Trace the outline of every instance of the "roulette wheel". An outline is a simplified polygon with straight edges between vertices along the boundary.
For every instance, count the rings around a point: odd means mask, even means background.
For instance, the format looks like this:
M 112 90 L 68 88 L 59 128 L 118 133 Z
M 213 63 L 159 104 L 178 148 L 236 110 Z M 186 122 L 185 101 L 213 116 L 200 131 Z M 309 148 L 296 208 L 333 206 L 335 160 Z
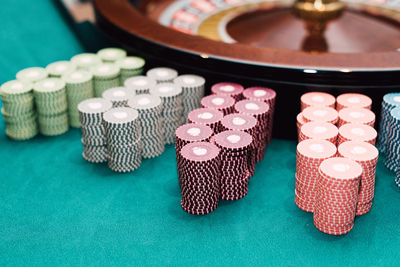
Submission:
M 295 138 L 295 118 L 300 108 L 298 102 L 299 96 L 308 91 L 323 91 L 336 95 L 345 92 L 360 92 L 377 100 L 373 109 L 378 115 L 380 108 L 377 104 L 385 93 L 397 90 L 400 86 L 400 0 L 348 0 L 340 2 L 333 0 L 220 0 L 147 0 L 139 1 L 117 0 L 94 0 L 91 4 L 94 11 L 93 21 L 97 28 L 110 39 L 130 51 L 146 58 L 149 66 L 156 65 L 170 66 L 177 69 L 181 73 L 196 73 L 207 77 L 208 89 L 213 83 L 225 81 L 238 82 L 246 87 L 258 85 L 274 88 L 278 93 L 274 133 L 275 137 Z

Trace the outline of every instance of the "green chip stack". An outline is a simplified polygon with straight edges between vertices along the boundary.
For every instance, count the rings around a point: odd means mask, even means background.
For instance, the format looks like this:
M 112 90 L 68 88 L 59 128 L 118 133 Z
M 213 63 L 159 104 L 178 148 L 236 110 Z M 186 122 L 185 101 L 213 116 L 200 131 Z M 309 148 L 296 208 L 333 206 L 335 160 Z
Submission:
M 80 121 L 79 112 L 77 108 L 78 104 L 84 100 L 94 97 L 93 76 L 90 72 L 82 70 L 78 70 L 65 74 L 62 78 L 66 84 L 66 88 L 68 104 L 68 114 L 70 126 L 76 128 L 80 127 Z
M 77 68 L 76 67 L 72 62 L 66 61 L 59 61 L 49 64 L 46 68 L 47 73 L 48 72 L 49 77 L 60 78 L 64 75 L 73 71 Z
M 30 67 L 32 68 L 27 68 L 20 71 L 16 74 L 16 76 L 17 80 L 30 83 L 34 83 L 42 80 L 48 77 L 48 73 L 47 72 L 44 68 L 38 67 Z
M 130 56 L 119 60 L 116 63 L 119 68 L 120 68 L 120 75 L 121 85 L 124 84 L 125 80 L 126 80 L 131 77 L 136 76 L 142 75 L 143 71 L 143 68 L 145 64 L 145 60 L 143 58 Z
M 97 54 L 104 63 L 115 63 L 115 62 L 124 58 L 126 58 L 127 54 L 125 50 L 118 48 L 105 48 L 98 51 Z
M 34 94 L 37 112 L 38 114 L 39 130 L 41 134 L 48 136 L 53 136 L 63 134 L 69 129 L 67 108 L 68 109 L 66 90 L 66 85 L 64 81 L 58 78 L 48 78 L 34 84 Z
M 81 53 L 83 54 L 79 54 L 71 58 L 71 62 L 75 65 L 77 69 L 81 70 L 85 70 L 90 71 L 93 67 L 98 65 L 102 63 L 101 59 L 95 54 L 91 53 Z
M 92 68 L 93 77 L 94 85 L 94 91 L 95 97 L 101 97 L 103 92 L 110 88 L 117 87 L 120 85 L 120 69 L 115 64 L 103 63 Z
M 34 99 L 32 89 L 32 85 L 33 84 L 21 81 L 16 80 L 10 81 L 4 84 L 0 88 L 0 96 L 3 103 L 3 108 L 0 110 L 3 116 L 6 124 L 6 133 L 11 139 L 18 140 L 25 140 L 30 139 L 37 135 L 38 129 L 35 110 L 34 107 Z

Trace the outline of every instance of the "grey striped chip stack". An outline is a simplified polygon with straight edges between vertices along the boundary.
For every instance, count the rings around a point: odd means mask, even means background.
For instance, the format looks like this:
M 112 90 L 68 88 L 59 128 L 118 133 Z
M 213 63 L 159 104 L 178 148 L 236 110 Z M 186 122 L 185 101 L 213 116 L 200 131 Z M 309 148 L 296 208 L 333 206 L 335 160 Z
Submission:
M 172 83 L 177 76 L 178 76 L 178 72 L 175 70 L 170 68 L 162 67 L 156 67 L 158 68 L 154 68 L 147 71 L 146 76 L 150 78 L 155 80 L 158 83 Z
M 90 71 L 93 67 L 98 65 L 102 63 L 101 59 L 95 54 L 91 53 L 83 53 L 74 56 L 71 58 L 71 62 L 75 65 L 77 69 L 82 70 Z
M 109 48 L 105 48 L 98 51 L 97 54 L 100 59 L 105 63 L 114 63 L 119 60 L 123 59 L 127 56 L 127 52 L 124 50 L 120 48 L 116 48 L 110 47 Z
M 124 82 L 124 86 L 135 93 L 136 95 L 143 94 L 148 94 L 150 93 L 150 89 L 155 87 L 157 83 L 154 79 L 144 76 L 137 76 L 129 78 Z
M 107 89 L 107 90 L 103 92 L 102 97 L 112 102 L 113 103 L 113 107 L 126 107 L 128 103 L 128 100 L 134 97 L 135 96 L 134 92 L 124 87 L 115 87 L 113 88 Z
M 143 144 L 142 144 L 139 120 L 139 113 L 134 109 L 126 107 L 120 107 L 118 108 L 114 108 L 104 113 L 103 118 L 107 147 L 107 159 L 109 168 L 117 172 L 130 172 L 136 169 L 141 165 L 142 159 L 142 150 Z
M 182 95 L 182 88 L 178 86 L 173 83 L 161 83 L 150 89 L 150 94 L 161 97 L 162 103 L 162 115 L 163 119 L 164 139 L 166 144 L 174 143 L 175 137 L 175 130 L 183 124 L 183 118 Z
M 388 122 L 387 132 L 386 155 L 385 162 L 385 166 L 392 171 L 397 172 L 400 168 L 400 107 L 396 107 L 390 111 L 390 116 Z
M 84 100 L 94 97 L 93 78 L 92 74 L 90 72 L 82 70 L 75 70 L 62 76 L 62 79 L 65 81 L 66 85 L 68 104 L 68 113 L 70 126 L 75 127 L 80 127 L 80 120 L 78 108 L 78 104 Z
M 120 77 L 119 79 L 120 72 L 119 68 L 114 64 L 113 64 L 104 63 L 99 65 L 95 66 L 91 69 L 93 76 L 94 89 L 94 93 L 96 97 L 101 97 L 103 92 L 111 88 L 120 86 Z
M 143 145 L 142 154 L 143 158 L 152 158 L 156 157 L 160 155 L 164 152 L 164 135 L 163 131 L 162 108 L 162 103 L 161 99 L 157 96 L 152 95 L 148 94 L 143 94 L 131 98 L 128 102 L 128 106 L 138 111 L 139 115 L 139 121 L 141 132 L 141 137 Z
M 44 68 L 38 67 L 30 67 L 32 68 L 27 68 L 20 71 L 16 74 L 16 79 L 20 81 L 26 82 L 33 83 L 40 81 L 48 77 L 48 73 L 47 72 Z
M 66 85 L 64 81 L 58 78 L 47 78 L 34 84 L 34 94 L 36 107 L 38 115 L 39 129 L 40 133 L 44 135 L 51 136 L 59 135 L 64 133 L 69 130 L 68 113 L 68 107 L 66 89 Z
M 38 127 L 36 119 L 36 114 L 34 106 L 34 98 L 32 88 L 32 84 L 30 83 L 15 80 L 4 83 L 0 88 L 0 96 L 4 107 L 1 109 L 6 125 L 6 135 L 15 140 L 26 140 L 32 138 L 38 134 Z
M 119 60 L 115 63 L 120 69 L 120 84 L 123 85 L 125 81 L 129 78 L 136 76 L 142 75 L 143 71 L 143 68 L 145 64 L 145 60 L 144 59 L 139 57 L 129 56 L 130 57 L 123 58 Z
M 379 129 L 379 133 L 377 142 L 377 146 L 380 151 L 384 153 L 386 150 L 387 139 L 388 135 L 388 131 L 390 127 L 390 114 L 391 110 L 397 107 L 400 107 L 400 93 L 388 93 L 390 94 L 386 94 L 383 98 L 381 109 L 381 119 Z
M 76 70 L 76 65 L 69 61 L 59 61 L 49 64 L 46 68 L 47 73 L 48 72 L 49 77 L 60 78 L 64 75 L 74 71 Z
M 83 158 L 90 162 L 96 163 L 107 162 L 107 152 L 105 132 L 103 124 L 103 114 L 112 108 L 112 104 L 110 101 L 100 98 L 93 98 L 82 101 L 78 106 L 80 118 L 82 137 L 81 141 L 83 145 Z

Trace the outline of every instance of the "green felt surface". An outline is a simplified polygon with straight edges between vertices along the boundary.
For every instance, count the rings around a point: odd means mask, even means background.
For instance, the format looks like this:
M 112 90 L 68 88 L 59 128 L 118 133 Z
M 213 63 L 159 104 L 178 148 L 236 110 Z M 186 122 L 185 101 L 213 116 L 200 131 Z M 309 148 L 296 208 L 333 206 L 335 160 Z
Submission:
M 330 236 L 320 232 L 313 226 L 312 215 L 299 210 L 294 203 L 295 141 L 274 140 L 268 149 L 266 159 L 258 165 L 255 176 L 251 180 L 249 193 L 244 199 L 233 202 L 223 201 L 215 212 L 206 216 L 195 216 L 185 213 L 180 207 L 180 194 L 177 181 L 175 156 L 173 146 L 168 146 L 164 154 L 158 158 L 144 161 L 140 169 L 131 174 L 115 174 L 103 164 L 98 165 L 85 162 L 81 156 L 80 131 L 75 129 L 61 136 L 51 138 L 39 136 L 30 141 L 22 142 L 11 141 L 5 135 L 4 121 L 0 118 L 0 266 L 96 266 L 163 265 L 296 266 L 395 266 L 399 264 L 398 256 L 400 245 L 400 191 L 394 184 L 392 174 L 384 168 L 381 161 L 378 167 L 375 202 L 371 212 L 356 219 L 355 227 L 349 234 L 340 237 Z M 50 1 L 35 1 L 35 6 L 27 0 L 5 2 L 0 12 L 2 23 L 0 31 L 1 82 L 11 79 L 20 68 L 32 66 L 43 66 L 52 61 L 68 58 L 81 50 L 80 45 L 60 18 Z M 25 12 L 21 13 L 16 9 L 25 7 Z

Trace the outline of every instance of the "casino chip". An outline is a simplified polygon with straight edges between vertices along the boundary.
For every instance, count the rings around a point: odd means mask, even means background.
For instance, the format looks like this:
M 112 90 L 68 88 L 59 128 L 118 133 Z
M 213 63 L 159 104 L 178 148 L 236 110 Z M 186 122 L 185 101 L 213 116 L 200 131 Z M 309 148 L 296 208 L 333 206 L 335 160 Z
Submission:
M 113 103 L 113 107 L 126 107 L 128 103 L 128 100 L 136 96 L 135 95 L 133 91 L 128 89 L 124 87 L 116 87 L 108 89 L 107 90 L 103 92 L 102 97 L 112 102 Z
M 112 104 L 110 101 L 100 98 L 93 98 L 82 101 L 77 108 L 79 110 L 82 138 L 81 140 L 83 145 L 83 158 L 89 162 L 98 163 L 107 161 L 107 152 L 105 132 L 103 124 L 103 114 L 112 108 Z
M 301 112 L 297 115 L 296 119 L 296 123 L 297 131 L 298 141 L 300 141 L 300 130 L 302 125 L 306 123 L 304 120 L 302 112 Z
M 386 151 L 386 155 L 385 166 L 391 170 L 397 172 L 400 168 L 400 107 L 396 107 L 390 111 L 390 116 L 388 120 L 387 135 Z
M 274 115 L 275 106 L 276 98 L 276 93 L 273 89 L 269 88 L 261 87 L 251 87 L 244 90 L 243 95 L 245 99 L 262 101 L 268 104 L 270 108 L 268 117 L 267 136 L 267 145 L 271 142 L 272 138 L 273 121 Z
M 177 76 L 178 76 L 178 72 L 175 70 L 170 68 L 162 67 L 157 67 L 159 68 L 154 68 L 147 71 L 146 76 L 154 80 L 158 83 L 172 83 Z
M 220 111 L 214 109 L 206 108 L 200 108 L 192 111 L 188 114 L 188 122 L 190 123 L 206 125 L 210 127 L 213 131 L 214 134 L 220 133 L 221 129 L 221 121 L 223 117 L 223 113 Z
M 101 97 L 103 92 L 110 88 L 116 87 L 120 86 L 120 77 L 119 79 L 120 72 L 119 68 L 114 64 L 105 63 L 94 66 L 91 69 L 93 75 L 94 91 L 96 97 Z
M 389 123 L 390 119 L 390 114 L 391 110 L 397 107 L 400 107 L 400 93 L 388 93 L 390 94 L 386 94 L 383 98 L 381 109 L 381 119 L 379 129 L 379 133 L 378 137 L 377 146 L 380 151 L 384 153 L 386 151 L 386 147 L 388 134 L 388 128 L 390 127 Z
M 337 103 L 336 108 L 338 112 L 344 108 L 364 108 L 370 110 L 372 105 L 372 99 L 365 95 L 356 93 L 346 93 L 338 96 L 336 100 Z
M 75 70 L 63 75 L 62 78 L 66 83 L 66 87 L 68 103 L 68 113 L 70 126 L 78 128 L 81 125 L 80 122 L 79 112 L 77 107 L 82 101 L 94 97 L 93 78 L 92 73 L 82 70 Z
M 221 82 L 223 83 L 218 83 L 213 85 L 211 88 L 212 93 L 218 95 L 228 96 L 232 97 L 237 101 L 239 101 L 243 99 L 243 93 L 244 89 L 242 85 L 235 83 Z
M 342 157 L 348 158 L 353 160 L 357 162 L 363 168 L 363 173 L 361 179 L 361 183 L 358 196 L 356 215 L 362 215 L 368 212 L 372 206 L 373 196 L 374 198 L 375 180 L 376 167 L 378 160 L 379 152 L 375 146 L 364 142 L 354 141 L 349 141 L 341 144 L 338 148 L 338 154 Z
M 91 53 L 83 53 L 74 56 L 71 58 L 71 62 L 76 66 L 78 70 L 83 70 L 90 71 L 93 67 L 101 64 L 102 62 L 100 58 L 95 54 Z
M 59 61 L 49 64 L 46 68 L 47 73 L 48 72 L 49 77 L 60 78 L 62 78 L 63 75 L 67 74 L 76 70 L 76 67 L 72 62 L 68 61 Z
M 220 150 L 221 167 L 220 168 L 221 172 L 220 181 L 220 198 L 226 200 L 237 200 L 246 196 L 248 192 L 248 184 L 250 176 L 249 167 L 248 165 L 249 153 L 252 153 L 252 145 L 253 139 L 251 135 L 242 131 L 229 130 L 216 134 L 213 138 L 214 142 Z
M 142 154 L 143 158 L 152 158 L 156 157 L 160 155 L 164 152 L 164 135 L 163 131 L 162 108 L 162 103 L 161 99 L 157 96 L 146 94 L 135 96 L 128 101 L 128 106 L 138 111 L 139 115 L 139 123 L 141 130 L 141 136 L 143 147 Z
M 377 139 L 377 134 L 376 130 L 372 127 L 367 125 L 359 124 L 349 123 L 344 125 L 339 128 L 339 132 L 337 144 L 338 146 L 342 143 L 348 141 L 357 141 L 371 143 L 369 144 L 375 145 L 376 137 Z
M 302 125 L 299 136 L 299 142 L 300 142 L 307 139 L 315 139 L 326 140 L 330 142 L 335 145 L 336 145 L 338 134 L 338 128 L 334 125 L 330 123 L 321 121 L 312 121 L 314 122 L 309 122 Z
M 340 127 L 345 124 L 350 123 L 355 123 L 368 125 L 372 127 L 374 127 L 375 119 L 375 114 L 370 110 L 363 108 L 344 108 L 339 111 L 339 116 L 338 127 Z
M 115 64 L 120 68 L 120 85 L 124 85 L 125 81 L 129 78 L 142 75 L 143 71 L 143 68 L 145 64 L 145 60 L 143 58 L 139 57 L 130 56 L 128 57 L 117 60 Z
M 184 121 L 186 124 L 189 112 L 193 110 L 201 107 L 200 100 L 204 97 L 205 91 L 205 82 L 206 82 L 204 78 L 200 76 L 188 74 L 189 75 L 181 75 L 174 79 L 175 84 L 182 87 L 183 109 L 183 113 Z
M 363 171 L 362 166 L 353 160 L 346 158 L 333 157 L 327 159 L 322 162 L 319 168 L 319 183 L 317 183 L 316 192 L 315 196 L 306 196 L 309 197 L 315 197 L 314 211 L 313 218 L 316 228 L 325 233 L 333 235 L 342 235 L 348 233 L 354 227 L 354 220 L 356 213 L 358 198 L 358 194 L 361 178 Z
M 396 185 L 400 188 L 400 171 L 397 171 L 396 174 L 395 181 Z
M 296 172 L 295 177 L 295 204 L 301 209 L 308 212 L 312 212 L 314 211 L 317 192 L 317 188 L 319 179 L 319 166 L 324 160 L 335 156 L 337 152 L 336 146 L 330 142 L 325 140 L 308 139 L 301 142 L 297 145 Z
M 218 205 L 220 197 L 220 185 L 219 180 L 221 163 L 219 155 L 219 150 L 216 145 L 206 142 L 196 142 L 185 145 L 180 152 L 182 161 L 180 164 L 180 169 L 179 178 L 182 184 L 182 193 L 181 206 L 186 212 L 197 215 L 205 215 L 215 210 Z
M 16 79 L 27 83 L 34 83 L 42 80 L 47 78 L 48 77 L 48 73 L 47 72 L 44 68 L 38 67 L 30 67 L 32 68 L 27 68 L 20 71 L 16 74 Z
M 142 153 L 143 145 L 141 135 L 139 120 L 139 113 L 134 109 L 126 107 L 121 107 L 117 108 L 113 108 L 103 114 L 103 122 L 105 133 L 107 148 L 107 159 L 109 168 L 117 172 L 130 172 L 137 169 L 141 165 L 142 159 Z
M 302 111 L 302 115 L 304 120 L 304 122 L 319 121 L 328 122 L 335 125 L 338 121 L 339 120 L 338 113 L 335 109 L 328 107 L 321 107 L 316 106 L 312 107 L 308 107 Z
M 15 80 L 4 83 L 0 88 L 0 95 L 3 105 L 1 112 L 4 118 L 6 125 L 6 133 L 9 138 L 16 140 L 25 140 L 30 139 L 37 135 L 38 131 L 38 127 L 36 119 L 36 114 L 34 104 L 34 98 L 32 88 L 32 84 L 22 81 Z
M 183 124 L 183 117 L 182 94 L 182 88 L 178 86 L 173 83 L 161 83 L 150 89 L 150 94 L 160 97 L 162 102 L 162 110 L 163 126 L 165 143 L 168 144 L 174 143 L 175 137 L 175 130 Z
M 99 50 L 97 53 L 98 57 L 104 62 L 102 63 L 114 63 L 119 60 L 126 58 L 127 54 L 128 53 L 124 50 L 120 48 L 106 48 Z
M 150 93 L 150 89 L 155 87 L 157 83 L 154 79 L 144 76 L 135 76 L 137 77 L 132 77 L 126 80 L 125 79 L 124 85 L 127 89 L 134 91 L 136 95 L 143 94 L 148 94 Z
M 33 88 L 35 100 L 36 108 L 38 115 L 39 130 L 41 134 L 48 136 L 53 136 L 62 134 L 68 131 L 69 127 L 68 118 L 68 109 L 66 89 L 66 85 L 64 81 L 58 78 L 47 78 L 34 84 Z
M 336 101 L 335 97 L 330 94 L 323 92 L 308 92 L 310 93 L 306 93 L 301 96 L 301 110 L 302 112 L 305 108 L 312 107 L 326 107 L 335 108 Z
M 234 106 L 236 102 L 234 98 L 228 96 L 210 95 L 209 96 L 203 97 L 201 101 L 201 106 L 204 108 L 208 108 L 215 109 L 221 111 L 224 115 L 224 116 L 234 112 Z

